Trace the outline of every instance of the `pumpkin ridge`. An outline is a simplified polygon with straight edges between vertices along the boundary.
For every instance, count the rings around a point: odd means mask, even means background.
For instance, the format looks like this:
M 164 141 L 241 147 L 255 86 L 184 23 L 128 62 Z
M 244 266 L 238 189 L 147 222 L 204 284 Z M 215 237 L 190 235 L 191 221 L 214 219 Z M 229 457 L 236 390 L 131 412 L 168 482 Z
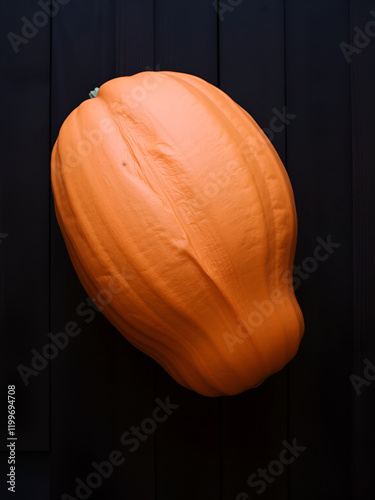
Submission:
M 172 211 L 173 211 L 180 226 L 195 253 L 194 246 L 188 231 L 186 230 L 186 226 L 182 223 L 178 214 L 178 210 L 175 206 L 174 200 L 169 197 L 167 191 L 164 195 Z M 232 269 L 231 273 L 237 275 L 236 271 L 232 266 L 231 260 L 226 257 L 217 244 L 216 246 L 217 253 L 215 256 L 216 261 L 219 257 L 222 261 L 222 265 L 217 267 L 224 269 L 229 267 Z M 205 270 L 205 273 L 209 279 L 213 282 L 227 302 L 231 310 L 235 312 L 235 307 L 232 303 L 232 301 L 223 290 L 216 282 L 209 272 Z M 124 135 L 120 126 L 118 126 L 117 119 L 109 109 L 107 104 L 107 109 L 115 121 L 121 136 L 124 140 Z M 157 122 L 157 129 L 163 128 L 165 134 L 167 133 L 170 139 L 174 141 L 173 136 L 169 134 L 160 121 Z M 155 180 L 160 188 L 160 180 L 158 176 L 154 176 L 152 172 L 149 169 L 149 173 L 153 178 L 155 185 Z M 214 242 L 216 242 L 215 238 L 207 231 L 205 231 L 205 236 Z M 231 283 L 229 271 L 223 275 L 227 275 L 226 282 Z M 150 187 L 153 183 L 149 181 L 145 174 L 145 181 Z M 238 289 L 237 293 L 244 297 L 244 291 Z M 138 160 L 138 156 L 133 149 L 134 157 Z M 138 162 L 140 166 L 140 170 L 142 170 L 142 165 Z M 265 211 L 263 208 L 262 212 L 264 215 Z M 199 227 L 200 231 L 202 231 L 202 227 Z M 152 187 L 153 191 L 156 192 L 154 188 Z M 239 316 L 236 312 L 236 317 Z M 232 280 L 235 282 L 239 280 Z M 127 144 L 127 141 L 123 141 Z
M 221 93 L 222 97 L 227 101 L 231 101 L 235 103 L 238 109 L 242 111 L 247 119 L 250 119 L 259 134 L 264 135 L 264 139 L 269 147 L 265 153 L 271 153 L 283 177 L 284 185 L 288 193 L 292 195 L 292 200 L 294 199 L 292 190 L 290 188 L 290 182 L 286 172 L 285 168 L 276 152 L 275 148 L 252 117 L 242 108 L 223 92 Z M 269 183 L 265 182 L 274 215 L 271 222 L 274 230 L 274 240 L 273 251 L 270 252 L 271 244 L 267 253 L 275 257 L 275 262 L 274 266 L 276 270 L 285 267 L 280 265 L 280 261 L 277 261 L 278 253 L 276 246 L 277 239 L 277 233 L 275 223 L 275 201 L 271 194 L 269 187 Z M 290 243 L 289 260 L 290 268 L 294 260 L 296 235 Z M 284 210 L 292 215 L 294 226 L 296 226 L 296 220 L 295 208 L 287 195 L 285 198 L 290 205 L 289 210 Z M 251 154 L 252 158 L 256 161 L 258 169 L 264 173 L 262 175 L 269 176 L 267 169 L 262 168 L 255 150 Z M 287 353 L 289 352 L 288 341 L 288 336 L 283 327 L 285 343 L 284 360 L 288 357 Z M 268 272 L 266 273 L 266 277 L 277 278 L 278 273 L 270 272 L 274 270 L 270 268 L 270 260 L 268 260 Z M 244 126 L 240 125 L 237 128 L 239 133 L 244 130 L 242 137 L 245 139 L 248 134 Z M 278 279 L 277 279 L 273 286 L 269 285 L 269 290 L 272 290 L 281 286 L 283 286 Z M 292 292 L 293 298 L 292 303 L 296 302 L 294 292 Z M 298 310 L 300 312 L 298 305 L 297 306 L 296 316 L 298 317 Z M 279 315 L 277 308 L 276 309 L 275 314 Z M 251 164 L 251 161 L 247 161 L 247 164 Z M 263 176 L 257 176 L 264 180 Z M 265 225 L 269 223 L 269 221 L 265 221 Z M 267 231 L 267 237 L 271 234 Z M 223 113 L 222 108 L 218 109 Z M 260 199 L 263 200 L 259 192 Z M 262 213 L 266 213 L 265 208 Z M 201 92 L 205 93 L 203 88 Z M 231 120 L 231 124 L 233 125 L 233 120 Z M 275 168 L 275 172 L 277 176 L 277 171 Z M 245 157 L 247 156 L 245 152 Z
M 173 79 L 177 81 L 182 85 L 188 88 L 192 88 L 194 92 L 204 95 L 205 97 L 211 104 L 218 114 L 224 117 L 229 124 L 232 131 L 233 135 L 238 136 L 243 140 L 237 142 L 243 142 L 247 136 L 241 134 L 240 129 L 234 126 L 233 117 L 230 120 L 217 103 L 213 101 L 209 94 L 203 89 L 193 86 L 188 80 L 190 76 L 189 74 L 187 78 L 172 74 L 174 72 L 168 72 L 169 76 Z M 262 213 L 263 217 L 267 213 L 257 181 L 259 178 L 269 193 L 269 188 L 261 176 L 256 176 L 249 167 L 246 172 L 251 176 L 253 183 L 257 190 L 259 200 L 262 205 Z M 258 171 L 261 170 L 256 152 L 257 151 L 252 151 L 249 162 L 249 160 L 246 153 L 241 150 L 240 153 L 246 164 L 250 167 L 252 160 L 257 163 Z M 226 101 L 230 101 L 230 103 L 235 103 L 240 108 L 232 99 L 219 89 L 216 87 L 212 86 L 214 91 Z M 265 236 L 268 240 L 268 249 L 267 253 L 275 257 L 275 245 L 271 246 L 269 239 L 269 232 L 265 230 Z M 251 124 L 256 133 L 262 135 L 263 133 L 255 120 L 251 119 Z M 272 273 L 265 273 L 267 279 L 272 276 Z M 268 222 L 266 219 L 264 222 L 266 227 Z M 267 267 L 268 261 L 266 258 L 265 264 Z M 274 288 L 269 285 L 270 290 Z
M 74 206 L 78 207 L 75 212 L 79 215 L 81 222 L 81 227 L 92 228 L 92 224 L 90 218 L 86 216 L 86 212 L 81 209 L 79 196 L 76 204 L 71 198 L 69 205 L 72 209 Z M 87 236 L 85 236 L 86 241 L 88 245 L 92 248 L 101 247 L 105 250 L 105 254 L 108 255 L 106 248 L 99 241 L 95 236 L 96 241 L 93 246 L 91 241 L 87 240 Z M 191 319 L 187 316 L 179 306 L 176 305 L 172 308 L 177 309 L 178 313 L 186 322 L 191 323 Z M 151 278 L 146 280 L 144 275 L 143 280 L 148 283 L 149 288 L 152 290 L 156 290 L 154 288 L 155 282 L 153 283 Z M 163 287 L 159 286 L 156 292 L 154 291 L 154 295 L 160 295 Z M 82 233 L 83 235 L 90 234 L 94 234 L 93 230 L 88 229 Z M 108 229 L 109 225 L 103 220 L 103 225 Z M 110 268 L 115 268 L 114 262 L 112 261 Z M 69 193 L 69 189 L 65 188 L 65 194 Z M 90 176 L 86 176 L 86 181 L 89 182 Z M 170 304 L 169 298 L 166 298 L 166 303 Z M 201 328 L 199 325 L 195 324 L 195 328 Z M 120 129 L 118 134 L 123 137 Z M 116 238 L 114 238 L 112 242 L 116 243 Z M 133 157 L 137 159 L 137 155 L 134 154 Z M 82 216 L 86 222 L 82 224 L 83 221 Z M 104 254 L 102 253 L 99 253 L 99 257 Z M 161 320 L 160 316 L 158 314 L 159 320 Z M 133 255 L 137 255 L 136 251 Z M 96 259 L 99 258 L 97 254 Z M 156 311 L 152 311 L 156 314 Z M 142 301 L 145 305 L 143 299 Z M 119 249 L 121 248 L 119 245 Z M 140 298 L 138 294 L 138 298 Z
M 267 213 L 264 201 L 258 188 L 257 178 L 262 182 L 268 194 L 268 198 L 271 203 L 274 217 L 264 220 L 265 227 L 271 223 L 273 229 L 272 233 L 273 237 L 271 239 L 271 231 L 265 231 L 265 236 L 268 242 L 268 249 L 267 254 L 272 256 L 275 262 L 273 266 L 275 269 L 281 267 L 279 262 L 277 261 L 278 253 L 276 249 L 276 237 L 275 218 L 274 199 L 272 198 L 268 183 L 264 181 L 264 177 L 260 176 L 255 176 L 251 171 L 250 165 L 255 162 L 259 171 L 264 173 L 264 169 L 261 168 L 256 150 L 252 150 L 249 160 L 246 152 L 240 151 L 249 167 L 248 170 L 258 191 L 258 196 L 263 208 L 262 213 L 265 217 Z M 169 74 L 170 77 L 180 82 L 180 84 L 193 89 L 195 93 L 203 94 L 206 98 L 216 109 L 218 114 L 221 114 L 230 124 L 234 135 L 240 135 L 243 140 L 247 137 L 241 134 L 242 127 L 237 129 L 234 125 L 233 116 L 231 121 L 224 113 L 223 109 L 216 103 L 212 99 L 203 89 L 197 88 L 189 82 L 183 77 L 181 78 L 176 75 Z M 266 258 L 266 267 L 268 270 L 265 274 L 268 284 L 268 295 L 276 288 L 275 281 L 272 286 L 269 280 L 274 278 L 274 273 L 270 272 L 271 262 Z M 256 122 L 252 118 L 252 125 L 257 133 L 261 135 L 264 134 Z M 214 92 L 221 92 L 222 97 L 226 100 L 234 101 L 228 96 L 214 86 Z M 285 340 L 284 357 L 287 357 L 288 348 L 287 345 L 287 336 L 284 335 Z
M 275 161 L 283 178 L 284 185 L 289 195 L 292 195 L 292 200 L 294 200 L 293 193 L 290 187 L 290 182 L 286 172 L 285 168 L 276 152 L 274 147 L 267 137 L 261 130 L 259 126 L 251 116 L 245 110 L 235 103 L 238 109 L 243 112 L 245 118 L 250 119 L 254 126 L 264 138 L 268 147 L 266 153 L 272 154 Z M 278 252 L 276 247 L 277 235 L 275 224 L 275 206 L 274 208 L 275 201 L 272 196 L 267 182 L 265 182 L 269 196 L 274 215 L 272 219 L 272 225 L 274 229 L 275 236 L 274 241 L 275 242 L 273 251 L 271 254 L 277 258 Z M 296 235 L 291 241 L 289 253 L 289 267 L 291 267 L 294 259 Z M 284 209 L 287 213 L 292 213 L 294 228 L 296 227 L 296 213 L 292 202 L 286 195 L 285 199 L 290 203 L 289 210 Z M 262 168 L 255 150 L 252 154 L 257 163 L 258 169 L 265 175 L 269 175 L 267 169 Z M 273 271 L 275 271 L 268 266 L 268 270 L 267 277 L 277 277 Z M 244 131 L 243 138 L 245 139 L 246 130 L 244 126 L 238 124 L 238 132 Z M 270 289 L 280 288 L 281 282 L 277 279 L 277 285 L 269 286 Z M 274 267 L 277 269 L 283 268 L 280 263 L 275 262 Z M 230 97 L 222 92 L 222 95 L 225 100 L 231 101 Z M 287 336 L 285 333 L 285 351 L 288 352 L 287 340 Z M 263 176 L 256 176 L 262 179 L 263 181 Z M 275 168 L 276 176 L 278 172 Z M 235 123 L 231 120 L 232 125 Z M 265 224 L 269 223 L 265 220 Z M 267 234 L 269 237 L 269 232 Z
M 220 256 L 223 262 L 222 269 L 231 268 L 231 273 L 236 276 L 235 282 L 239 281 L 236 270 L 232 267 L 232 263 L 230 259 L 224 255 L 224 253 L 221 249 L 221 247 L 219 244 L 216 249 L 218 253 L 215 256 L 215 260 Z M 193 87 L 193 92 L 191 92 L 193 95 L 198 93 L 204 95 L 205 99 L 210 102 L 211 106 L 217 109 L 221 112 L 217 107 L 216 104 L 211 101 L 207 98 L 205 94 L 203 94 L 200 90 Z M 157 129 L 163 128 L 164 134 L 167 134 L 170 140 L 174 140 L 173 135 L 169 134 L 168 130 L 164 128 L 163 124 L 158 119 Z M 244 291 L 238 288 L 237 291 L 238 294 L 243 297 L 244 300 L 249 300 L 244 295 Z M 210 233 L 206 230 L 205 236 L 212 240 Z M 253 179 L 255 185 L 257 185 L 253 176 L 251 172 L 248 171 L 248 173 Z M 227 280 L 230 284 L 230 274 L 228 271 L 227 276 Z M 267 212 L 263 206 L 262 215 L 263 215 Z M 185 82 L 178 81 L 179 84 L 185 86 Z M 179 80 L 173 76 L 169 75 L 173 80 Z M 258 196 L 261 201 L 262 198 L 258 191 Z M 199 229 L 202 231 L 202 227 L 200 225 Z M 232 129 L 232 133 L 237 131 L 233 130 Z M 267 238 L 267 230 L 265 234 Z M 173 203 L 172 199 L 171 206 Z M 214 86 L 213 88 L 217 90 Z M 159 179 L 157 178 L 157 179 L 159 183 Z M 194 249 L 194 245 L 192 243 L 193 247 Z M 157 117 L 154 118 L 157 119 Z M 186 235 L 187 234 L 185 230 Z

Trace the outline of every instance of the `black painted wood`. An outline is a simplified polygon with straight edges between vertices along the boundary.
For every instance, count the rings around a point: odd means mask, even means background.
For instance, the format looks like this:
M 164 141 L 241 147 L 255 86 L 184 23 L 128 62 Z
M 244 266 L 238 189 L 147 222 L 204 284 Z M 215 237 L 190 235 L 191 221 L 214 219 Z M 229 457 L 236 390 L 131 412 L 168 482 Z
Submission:
M 86 483 L 89 475 L 96 471 L 93 462 L 100 464 L 108 461 L 110 454 L 117 450 L 125 459 L 124 463 L 114 468 L 113 473 L 103 480 L 100 487 L 92 489 L 99 498 L 119 499 L 126 497 L 138 500 L 153 498 L 153 483 L 154 461 L 153 438 L 141 444 L 136 452 L 130 454 L 128 445 L 121 443 L 120 438 L 132 425 L 136 425 L 151 414 L 154 406 L 153 399 L 152 363 L 149 359 L 127 343 L 102 315 L 86 303 L 87 295 L 81 286 L 70 262 L 52 210 L 51 240 L 52 244 L 52 332 L 62 331 L 69 322 L 76 322 L 81 331 L 60 354 L 53 363 L 52 376 L 53 383 L 52 400 L 52 451 L 51 464 L 54 471 L 51 492 L 52 498 L 59 498 L 64 492 L 76 497 L 77 477 Z M 116 41 L 114 28 L 116 16 L 114 3 L 109 4 L 97 1 L 70 2 L 52 22 L 52 140 L 56 139 L 59 127 L 68 114 L 82 101 L 88 98 L 89 91 L 116 76 Z
M 156 69 L 176 71 L 194 74 L 217 86 L 218 63 L 217 50 L 217 29 L 216 12 L 212 0 L 180 0 L 176 2 L 172 0 L 155 0 L 155 17 L 154 26 L 155 38 L 154 61 Z
M 200 396 L 179 386 L 158 366 L 156 372 L 156 392 L 164 397 L 169 395 L 172 402 L 180 406 L 156 435 L 156 498 L 166 500 L 189 500 L 193 498 L 220 498 L 220 425 L 219 400 Z M 155 64 L 158 69 L 196 74 L 213 84 L 217 84 L 217 52 L 216 33 L 217 27 L 215 11 L 210 0 L 185 0 L 178 2 L 171 0 L 155 0 Z
M 294 0 L 138 0 L 126 0 L 66 2 L 20 46 L 15 54 L 6 33 L 22 33 L 22 16 L 32 20 L 40 5 L 20 0 L 0 7 L 2 108 L 0 211 L 1 332 L 0 341 L 1 396 L 0 429 L 6 429 L 6 385 L 17 381 L 18 489 L 15 499 L 58 499 L 65 492 L 76 497 L 76 477 L 86 482 L 88 475 L 116 449 L 126 458 L 89 498 L 148 500 L 190 499 L 245 500 L 257 498 L 260 485 L 248 485 L 249 476 L 277 461 L 286 441 L 305 448 L 261 493 L 262 499 L 333 499 L 368 500 L 374 492 L 375 401 L 374 270 L 374 160 L 375 13 L 370 0 L 335 0 L 298 2 Z M 131 346 L 90 303 L 76 310 L 87 298 L 70 262 L 54 215 L 49 182 L 49 154 L 64 118 L 88 96 L 88 91 L 114 77 L 152 69 L 191 72 L 222 88 L 264 127 L 288 169 L 295 195 L 299 224 L 296 266 L 295 284 L 307 327 L 299 353 L 289 366 L 255 389 L 238 396 L 214 399 L 201 397 L 179 386 L 154 362 Z M 17 370 L 20 363 L 30 367 L 33 349 L 41 351 L 48 341 L 47 333 L 58 334 L 73 320 L 82 331 L 25 387 Z M 159 398 L 180 406 L 131 453 L 131 443 L 122 443 L 119 437 L 151 416 Z M 283 113 L 286 104 L 289 124 L 279 132 L 272 130 L 272 118 Z M 334 243 L 326 260 L 319 260 L 329 236 Z M 1 451 L 1 478 L 7 472 L 6 453 Z M 1 431 L 1 449 L 5 450 L 4 435 Z M 7 497 L 2 483 L 0 497 Z
M 115 0 L 116 30 L 116 76 L 125 76 L 134 74 L 139 72 L 153 69 L 154 61 L 154 0 L 138 0 L 135 2 L 120 0 Z
M 297 296 L 305 316 L 306 330 L 300 351 L 290 367 L 289 420 L 289 436 L 306 448 L 289 469 L 289 499 L 351 498 L 352 466 L 352 439 L 351 388 L 349 378 L 352 369 L 353 331 L 353 270 L 351 124 L 349 67 L 339 47 L 340 42 L 347 38 L 349 30 L 348 17 L 349 3 L 339 0 L 327 2 L 286 2 L 287 104 L 297 116 L 299 126 L 287 129 L 288 171 L 294 188 L 299 224 L 299 234 L 295 265 L 303 267 L 295 271 Z M 320 261 L 316 249 L 331 240 L 336 246 L 319 251 L 325 260 Z
M 273 127 L 275 112 L 283 114 L 285 103 L 284 17 L 284 6 L 281 0 L 262 0 L 251 2 L 243 2 L 231 10 L 222 11 L 219 25 L 220 43 L 220 76 L 221 88 L 250 113 L 265 131 L 285 163 L 285 126 L 278 120 Z M 284 369 L 257 388 L 235 397 L 223 398 L 223 411 L 222 450 L 223 470 L 222 479 L 224 499 L 243 499 L 254 498 L 259 494 L 265 499 L 288 499 L 288 475 L 286 469 L 276 476 L 269 475 L 267 480 L 259 476 L 259 469 L 267 469 L 272 460 L 277 460 L 284 446 L 282 442 L 288 439 L 287 412 L 287 369 Z M 291 122 L 290 127 L 297 127 L 297 123 Z
M 375 99 L 373 90 L 375 85 L 375 40 L 375 11 L 373 3 L 367 0 L 356 2 L 350 1 L 350 27 L 349 44 L 357 50 L 350 57 L 352 92 L 353 188 L 354 298 L 354 345 L 355 349 L 352 381 L 356 387 L 352 386 L 354 412 L 353 416 L 354 476 L 356 480 L 353 485 L 353 497 L 362 500 L 368 498 L 368 492 L 375 490 L 374 472 L 375 468 L 375 459 L 373 451 L 375 447 L 375 430 L 374 425 L 375 403 L 375 339 L 373 326 L 375 321 L 375 271 L 374 264 L 375 242 L 374 223 L 375 205 L 374 201 L 375 173 L 374 165 L 375 159 L 374 125 Z
M 1 448 L 6 450 L 5 433 L 7 424 L 6 403 L 8 384 L 16 384 L 17 424 L 18 450 L 49 450 L 49 375 L 47 362 L 35 372 L 31 365 L 35 349 L 40 354 L 48 342 L 49 322 L 49 222 L 48 215 L 49 193 L 49 93 L 50 51 L 48 16 L 44 27 L 25 30 L 24 23 L 33 18 L 35 6 L 24 1 L 8 5 L 2 4 L 0 16 L 1 50 L 1 144 L 2 154 L 0 192 L 0 242 L 2 295 L 1 302 L 0 366 L 1 372 L 1 401 L 0 420 Z M 22 364 L 23 378 L 17 369 Z M 20 35 L 25 43 L 18 44 Z M 28 39 L 22 35 L 23 30 L 27 32 Z

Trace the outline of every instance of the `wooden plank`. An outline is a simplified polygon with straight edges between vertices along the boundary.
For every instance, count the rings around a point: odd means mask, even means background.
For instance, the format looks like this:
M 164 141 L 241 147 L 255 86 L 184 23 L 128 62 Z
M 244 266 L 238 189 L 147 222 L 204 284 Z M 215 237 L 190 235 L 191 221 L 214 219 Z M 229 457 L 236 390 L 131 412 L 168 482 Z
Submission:
M 296 436 L 306 449 L 290 470 L 290 499 L 351 498 L 352 449 L 351 392 L 349 381 L 351 370 L 353 314 L 352 309 L 352 189 L 350 83 L 349 67 L 339 47 L 341 41 L 346 40 L 349 31 L 348 20 L 349 5 L 347 1 L 333 0 L 329 2 L 286 2 L 287 104 L 298 116 L 298 127 L 288 129 L 287 141 L 288 169 L 294 189 L 299 220 L 299 234 L 296 263 L 304 268 L 298 279 L 298 298 L 305 316 L 306 330 L 300 353 L 291 367 L 289 411 L 290 419 L 290 436 Z M 322 240 L 329 246 L 329 239 L 335 244 L 328 250 L 322 250 Z M 320 262 L 316 257 L 318 247 L 322 258 Z
M 212 0 L 191 0 L 181 0 L 177 2 L 170 0 L 155 0 L 155 42 L 154 63 L 161 69 L 189 73 L 202 78 L 213 84 L 217 84 L 217 27 L 215 10 Z
M 135 2 L 130 1 L 116 0 L 116 76 L 125 76 L 152 69 L 153 65 L 154 51 L 154 0 L 138 0 Z
M 21 1 L 9 5 L 1 4 L 0 23 L 2 46 L 1 68 L 2 94 L 2 161 L 0 189 L 0 234 L 1 276 L 1 335 L 0 339 L 1 393 L 3 397 L 4 410 L 1 414 L 2 429 L 6 429 L 5 401 L 8 384 L 16 384 L 16 406 L 18 450 L 49 450 L 49 381 L 48 362 L 32 374 L 26 370 L 32 369 L 33 348 L 40 353 L 48 341 L 49 323 L 49 99 L 50 48 L 49 43 L 49 20 L 47 15 L 37 18 L 39 29 L 34 25 L 37 4 Z M 24 365 L 22 378 L 17 368 L 20 364 Z M 1 448 L 6 449 L 5 440 L 1 439 Z
M 249 112 L 259 125 L 263 128 L 285 163 L 285 130 L 281 128 L 278 120 L 276 129 L 272 124 L 277 112 L 282 113 L 285 105 L 285 92 L 284 25 L 284 15 L 283 2 L 279 0 L 268 0 L 264 2 L 259 1 L 238 3 L 237 7 L 231 7 L 229 2 L 222 2 L 231 9 L 219 12 L 219 35 L 220 57 L 220 86 L 223 91 L 228 93 L 232 98 Z M 297 126 L 291 117 L 290 126 Z
M 190 500 L 194 498 L 220 498 L 219 400 L 200 396 L 179 386 L 159 366 L 156 371 L 156 394 L 162 399 L 169 396 L 172 403 L 180 405 L 162 428 L 156 433 L 156 498 L 166 500 Z M 216 16 L 211 0 L 155 0 L 155 65 L 158 69 L 183 72 L 193 74 L 215 84 L 217 83 L 217 65 Z
M 52 373 L 53 386 L 52 403 L 52 419 L 53 425 L 51 466 L 54 473 L 51 496 L 58 499 L 64 492 L 76 497 L 77 477 L 86 483 L 89 475 L 96 471 L 93 462 L 98 464 L 108 460 L 111 453 L 117 449 L 125 458 L 125 462 L 115 467 L 112 474 L 103 480 L 100 486 L 91 490 L 101 498 L 116 498 L 123 497 L 141 500 L 154 498 L 154 452 L 152 435 L 133 453 L 119 440 L 123 434 L 151 415 L 154 407 L 152 361 L 129 344 L 103 316 L 85 302 L 87 295 L 81 286 L 70 262 L 57 224 L 53 214 L 52 225 L 52 332 L 62 331 L 69 322 L 76 322 L 81 331 L 79 335 L 71 339 L 68 345 L 53 362 Z M 52 139 L 56 139 L 59 128 L 66 116 L 87 97 L 89 91 L 116 76 L 116 57 L 131 58 L 135 51 L 148 53 L 148 47 L 127 45 L 122 54 L 116 53 L 116 18 L 115 3 L 104 3 L 100 0 L 84 1 L 68 3 L 53 20 L 52 33 Z
M 355 350 L 352 379 L 352 388 L 354 411 L 353 433 L 354 463 L 353 498 L 368 499 L 375 489 L 375 459 L 373 451 L 375 446 L 374 416 L 375 412 L 375 339 L 373 334 L 375 325 L 375 304 L 374 299 L 375 267 L 374 263 L 375 245 L 375 234 L 373 220 L 375 209 L 373 193 L 375 186 L 375 176 L 374 172 L 375 150 L 374 138 L 375 128 L 373 121 L 375 110 L 375 99 L 373 90 L 375 85 L 375 43 L 373 39 L 375 32 L 375 12 L 373 3 L 367 0 L 361 0 L 357 2 L 351 1 L 350 34 L 344 42 L 349 42 L 351 48 L 345 47 L 351 73 L 352 129 L 353 151 L 353 223 L 354 277 L 354 344 Z
M 252 115 L 269 136 L 282 159 L 285 163 L 285 127 L 277 131 L 272 125 L 276 112 L 282 113 L 285 105 L 284 38 L 284 17 L 283 2 L 276 0 L 240 2 L 230 10 L 225 11 L 219 25 L 220 33 L 220 76 L 221 88 Z M 223 414 L 222 449 L 223 471 L 222 478 L 223 498 L 244 499 L 255 498 L 256 494 L 261 494 L 263 499 L 288 499 L 287 470 L 276 471 L 274 475 L 267 472 L 269 464 L 278 459 L 284 447 L 283 441 L 288 441 L 287 412 L 287 368 L 266 380 L 260 387 L 247 391 L 241 395 L 223 400 Z M 263 474 L 259 469 L 266 469 L 267 480 L 259 476 Z M 289 127 L 297 127 L 298 124 L 291 121 Z

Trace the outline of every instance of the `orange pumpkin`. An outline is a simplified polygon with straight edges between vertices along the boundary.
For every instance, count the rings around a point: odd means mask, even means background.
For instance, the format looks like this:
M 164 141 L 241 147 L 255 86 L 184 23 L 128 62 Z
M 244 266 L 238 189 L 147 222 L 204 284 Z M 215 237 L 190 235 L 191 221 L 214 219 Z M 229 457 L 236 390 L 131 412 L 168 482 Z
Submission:
M 62 126 L 52 154 L 52 184 L 57 218 L 76 272 L 89 295 L 99 301 L 105 315 L 132 344 L 158 362 L 181 385 L 207 396 L 233 395 L 258 385 L 267 377 L 283 368 L 296 354 L 304 329 L 303 318 L 290 283 L 296 243 L 297 225 L 293 193 L 287 174 L 274 148 L 251 116 L 219 89 L 195 76 L 172 72 L 144 72 L 128 77 L 117 78 L 101 85 L 96 98 L 85 101 L 69 115 Z

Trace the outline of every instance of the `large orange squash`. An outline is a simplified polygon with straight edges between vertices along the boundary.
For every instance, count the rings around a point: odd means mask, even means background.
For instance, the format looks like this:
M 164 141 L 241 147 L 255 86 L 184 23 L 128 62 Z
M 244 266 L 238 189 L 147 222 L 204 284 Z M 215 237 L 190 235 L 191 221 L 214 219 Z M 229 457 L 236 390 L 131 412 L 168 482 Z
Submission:
M 101 86 L 96 98 L 85 101 L 70 114 L 62 126 L 52 154 L 52 184 L 57 218 L 76 272 L 89 295 L 100 299 L 104 314 L 131 343 L 157 361 L 181 385 L 207 396 L 233 395 L 260 384 L 264 379 L 284 367 L 296 353 L 304 330 L 303 318 L 290 283 L 296 242 L 297 226 L 293 194 L 287 174 L 274 148 L 251 116 L 219 89 L 197 77 L 173 72 L 143 72 L 130 77 L 115 78 Z

